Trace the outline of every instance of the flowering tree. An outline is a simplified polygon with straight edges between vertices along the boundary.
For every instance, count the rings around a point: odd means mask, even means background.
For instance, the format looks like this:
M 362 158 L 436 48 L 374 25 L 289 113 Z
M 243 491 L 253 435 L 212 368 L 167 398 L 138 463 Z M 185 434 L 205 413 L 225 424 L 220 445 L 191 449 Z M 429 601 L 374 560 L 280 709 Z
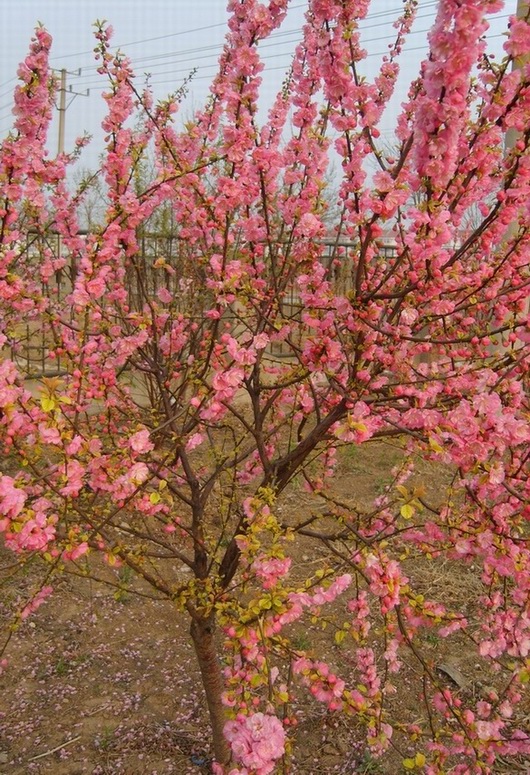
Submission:
M 46 569 L 46 583 L 19 613 L 25 619 L 51 591 L 55 575 L 66 570 L 97 574 L 99 555 L 112 567 L 123 563 L 188 616 L 211 721 L 216 772 L 271 774 L 287 749 L 297 693 L 303 685 L 332 712 L 350 714 L 365 725 L 367 744 L 376 755 L 395 744 L 406 768 L 438 773 L 492 772 L 496 758 L 529 754 L 530 742 L 517 710 L 530 677 L 529 422 L 528 408 L 530 132 L 529 67 L 511 68 L 530 51 L 529 21 L 512 19 L 501 63 L 487 56 L 485 14 L 502 9 L 500 0 L 440 0 L 429 52 L 397 123 L 398 150 L 393 158 L 379 150 L 377 128 L 397 81 L 399 55 L 414 19 L 416 1 L 406 0 L 391 47 L 373 83 L 363 77 L 358 22 L 369 13 L 369 0 L 312 0 L 290 72 L 265 122 L 259 126 L 260 42 L 283 23 L 288 0 L 229 0 L 229 33 L 208 103 L 180 132 L 173 123 L 178 98 L 154 105 L 149 93 L 137 91 L 128 58 L 110 52 L 110 28 L 97 28 L 99 72 L 108 79 L 105 154 L 100 173 L 109 192 L 104 225 L 82 238 L 76 218 L 83 193 L 69 194 L 65 174 L 76 153 L 48 160 L 44 150 L 55 88 L 48 68 L 49 34 L 38 28 L 15 93 L 15 127 L 1 146 L 0 399 L 0 435 L 7 464 L 0 478 L 0 525 L 6 545 L 23 558 L 40 554 Z M 333 471 L 339 449 L 394 437 L 404 452 L 393 483 L 369 505 L 342 500 L 333 493 Z M 420 648 L 424 633 L 466 641 L 493 677 L 487 692 L 467 698 L 446 687 Z M 408 570 L 417 558 L 477 570 L 476 595 L 465 613 L 419 593 Z M 170 207 L 185 251 L 178 267 L 159 257 L 151 270 L 159 279 L 156 294 L 139 260 L 138 231 L 159 207 Z M 316 654 L 293 645 L 294 623 L 327 607 L 341 614 L 334 638 L 353 667 L 343 678 Z M 59 377 L 42 379 L 39 391 L 30 390 L 16 356 L 22 322 L 50 331 L 48 362 L 60 361 Z M 422 675 L 425 716 L 421 721 L 393 716 L 391 675 L 400 671 L 405 653 Z M 331 156 L 342 161 L 333 250 L 324 256 L 324 182 Z M 451 471 L 452 486 L 433 501 L 411 479 L 418 453 Z M 299 535 L 335 556 L 301 581 L 289 571 Z M 296 476 L 313 495 L 315 506 L 308 514 L 285 516 L 279 505 Z M 154 148 L 157 177 L 138 191 L 136 171 Z M 72 285 L 65 299 L 52 292 L 54 274 L 69 267 Z M 396 244 L 392 255 L 382 255 L 378 238 L 390 228 Z M 49 232 L 60 235 L 60 253 L 50 248 Z M 503 148 L 507 130 L 517 133 L 513 148 Z

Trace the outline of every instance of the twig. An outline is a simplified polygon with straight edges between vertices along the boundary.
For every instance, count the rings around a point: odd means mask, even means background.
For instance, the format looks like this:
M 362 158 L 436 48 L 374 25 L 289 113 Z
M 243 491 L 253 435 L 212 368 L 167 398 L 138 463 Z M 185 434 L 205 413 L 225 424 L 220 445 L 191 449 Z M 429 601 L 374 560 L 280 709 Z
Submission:
M 105 710 L 110 707 L 110 703 L 106 703 L 99 707 L 89 713 L 84 714 L 84 718 L 88 718 L 97 714 Z
M 80 734 L 76 737 L 71 739 L 60 745 L 56 746 L 56 747 L 29 759 L 30 762 L 34 761 L 38 759 L 43 758 L 52 754 L 81 739 Z

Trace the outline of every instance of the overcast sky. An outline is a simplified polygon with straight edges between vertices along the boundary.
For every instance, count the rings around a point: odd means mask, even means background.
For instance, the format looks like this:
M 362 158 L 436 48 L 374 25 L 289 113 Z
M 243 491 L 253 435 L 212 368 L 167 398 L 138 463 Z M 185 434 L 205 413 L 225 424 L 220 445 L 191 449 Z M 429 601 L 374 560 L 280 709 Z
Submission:
M 95 73 L 93 23 L 97 19 L 106 19 L 115 29 L 114 42 L 132 59 L 139 81 L 146 72 L 150 73 L 156 97 L 160 98 L 177 88 L 193 67 L 198 68 L 182 111 L 184 117 L 204 102 L 223 42 L 227 17 L 224 0 L 76 0 L 2 0 L 0 14 L 0 139 L 9 130 L 12 121 L 11 105 L 18 64 L 26 55 L 32 32 L 37 22 L 41 21 L 53 36 L 52 64 L 56 69 L 68 68 L 68 85 L 81 95 L 69 97 L 66 118 L 66 149 L 71 148 L 74 139 L 86 130 L 94 136 L 91 149 L 85 153 L 84 164 L 91 167 L 103 148 L 99 126 L 103 113 L 101 94 L 104 88 L 104 80 Z M 266 68 L 263 89 L 263 108 L 269 105 L 289 64 L 290 56 L 299 37 L 307 0 L 291 0 L 289 14 L 279 33 L 261 46 Z M 400 104 L 406 97 L 407 85 L 418 72 L 419 65 L 426 52 L 426 36 L 435 14 L 437 0 L 420 0 L 418 18 L 402 59 L 402 75 L 393 108 L 384 120 L 383 133 L 391 137 L 393 120 Z M 392 36 L 392 24 L 402 6 L 401 0 L 373 0 L 369 18 L 363 24 L 363 42 L 369 53 L 365 66 L 366 76 L 373 77 Z M 490 47 L 501 53 L 502 31 L 506 28 L 507 14 L 515 12 L 516 0 L 507 0 L 504 10 L 491 20 Z M 55 153 L 57 127 L 53 126 L 49 149 Z

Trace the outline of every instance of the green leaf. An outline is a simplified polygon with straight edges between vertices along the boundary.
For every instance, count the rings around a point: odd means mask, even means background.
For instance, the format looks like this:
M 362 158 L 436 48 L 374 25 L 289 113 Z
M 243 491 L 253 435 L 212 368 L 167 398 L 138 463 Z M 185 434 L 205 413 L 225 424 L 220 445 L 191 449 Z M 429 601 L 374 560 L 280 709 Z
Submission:
M 433 451 L 439 453 L 443 452 L 443 449 L 437 441 L 431 437 L 429 439 L 429 445 Z
M 47 413 L 52 412 L 57 406 L 56 400 L 52 397 L 43 396 L 40 401 L 43 411 Z
M 411 519 L 415 512 L 415 508 L 410 504 L 405 504 L 401 506 L 400 512 L 404 519 Z

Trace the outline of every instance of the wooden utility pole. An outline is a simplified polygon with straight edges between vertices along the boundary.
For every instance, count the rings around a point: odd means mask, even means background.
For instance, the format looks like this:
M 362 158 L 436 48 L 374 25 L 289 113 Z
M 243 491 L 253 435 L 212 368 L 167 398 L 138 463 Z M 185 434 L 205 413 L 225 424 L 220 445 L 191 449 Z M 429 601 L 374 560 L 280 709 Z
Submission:
M 69 106 L 76 96 L 89 96 L 89 89 L 84 92 L 74 92 L 71 86 L 67 89 L 67 74 L 79 76 L 81 73 L 81 69 L 73 73 L 71 73 L 64 68 L 60 72 L 59 101 L 57 108 L 59 114 L 58 129 L 57 157 L 64 152 L 65 140 L 66 111 Z M 56 248 L 58 257 L 62 254 L 61 236 L 57 233 L 56 238 Z M 57 286 L 60 288 L 63 270 L 59 269 L 56 273 Z M 70 101 L 67 105 L 66 98 L 67 90 L 72 96 Z M 72 278 L 72 269 L 70 274 Z
M 528 0 L 518 0 L 517 7 L 517 17 L 519 18 L 523 18 L 523 17 L 528 10 L 528 4 L 529 6 Z
M 528 19 L 528 15 L 530 8 L 530 0 L 517 0 L 517 4 L 516 15 L 518 19 Z M 507 131 L 505 139 L 505 153 L 507 154 L 514 146 L 518 136 L 518 132 L 512 128 Z M 528 54 L 515 58 L 512 66 L 514 70 L 522 69 L 522 68 L 529 58 Z
M 66 90 L 67 70 L 62 68 L 61 72 L 59 94 L 59 104 L 58 108 L 59 116 L 58 139 L 58 144 L 57 155 L 60 155 L 64 150 L 65 122 L 66 106 Z
M 516 15 L 518 19 L 526 19 L 528 24 L 529 22 L 528 16 L 530 9 L 530 0 L 517 0 L 517 6 Z M 529 58 L 530 52 L 529 53 L 515 59 L 513 65 L 514 69 L 521 69 L 523 65 L 527 63 Z
M 81 69 L 71 73 L 64 68 L 60 72 L 59 103 L 57 107 L 59 115 L 58 135 L 57 156 L 64 152 L 66 113 L 67 109 L 76 96 L 89 96 L 89 88 L 84 92 L 74 92 L 71 86 L 67 87 L 67 76 L 72 75 L 79 76 L 81 73 Z M 67 105 L 66 101 L 66 97 L 67 93 L 73 97 Z
M 517 6 L 516 13 L 517 19 L 526 19 L 527 23 L 530 23 L 529 17 L 530 5 L 530 0 L 517 0 Z M 507 155 L 514 147 L 521 133 L 511 127 L 507 132 L 505 138 L 505 154 Z M 521 70 L 529 60 L 530 52 L 514 59 L 513 64 L 513 70 Z M 513 236 L 516 231 L 516 227 L 513 222 L 510 227 L 510 235 Z M 526 304 L 526 312 L 530 311 L 530 298 L 528 298 Z

